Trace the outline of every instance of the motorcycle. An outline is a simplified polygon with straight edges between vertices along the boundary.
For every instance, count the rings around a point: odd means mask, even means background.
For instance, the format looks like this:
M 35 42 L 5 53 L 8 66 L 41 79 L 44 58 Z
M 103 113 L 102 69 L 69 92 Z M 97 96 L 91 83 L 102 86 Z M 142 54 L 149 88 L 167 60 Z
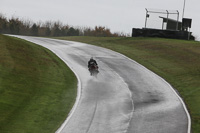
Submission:
M 92 64 L 89 68 L 90 75 L 93 76 L 97 76 L 98 72 L 99 74 L 98 66 L 96 64 Z

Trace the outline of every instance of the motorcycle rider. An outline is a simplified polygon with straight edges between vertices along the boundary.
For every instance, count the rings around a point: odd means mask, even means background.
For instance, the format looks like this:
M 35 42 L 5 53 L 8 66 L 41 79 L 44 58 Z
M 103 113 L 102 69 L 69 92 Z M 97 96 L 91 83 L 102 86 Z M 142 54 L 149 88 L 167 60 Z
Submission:
M 98 66 L 97 62 L 95 62 L 97 61 L 93 59 L 93 58 L 92 56 L 88 62 L 88 68 L 90 69 L 91 66 L 94 65 Z
M 98 69 L 98 65 L 96 61 L 97 60 L 92 59 L 94 58 L 92 56 L 88 62 L 88 69 L 90 72 L 91 77 L 93 74 L 96 74 L 99 72 Z M 96 69 L 93 69 L 94 68 Z M 94 72 L 95 72 L 96 73 L 94 73 Z

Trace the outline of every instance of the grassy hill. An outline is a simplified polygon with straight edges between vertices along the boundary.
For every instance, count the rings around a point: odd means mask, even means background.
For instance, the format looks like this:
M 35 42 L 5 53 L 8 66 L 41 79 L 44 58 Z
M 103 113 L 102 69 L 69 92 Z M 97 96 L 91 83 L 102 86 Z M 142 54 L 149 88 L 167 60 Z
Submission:
M 192 133 L 200 133 L 200 42 L 169 39 L 149 38 L 123 38 L 115 37 L 117 38 L 101 37 L 60 37 L 57 39 L 62 39 L 82 42 L 91 44 L 103 47 L 108 48 L 121 53 L 135 60 L 149 69 L 153 71 L 168 81 L 172 86 L 178 90 L 181 96 L 184 100 L 188 108 L 192 118 Z
M 0 133 L 53 133 L 60 126 L 67 116 L 68 113 L 71 109 L 75 100 L 76 95 L 77 83 L 76 79 L 74 75 L 68 67 L 57 57 L 51 52 L 45 48 L 23 40 L 11 37 L 0 35 Z

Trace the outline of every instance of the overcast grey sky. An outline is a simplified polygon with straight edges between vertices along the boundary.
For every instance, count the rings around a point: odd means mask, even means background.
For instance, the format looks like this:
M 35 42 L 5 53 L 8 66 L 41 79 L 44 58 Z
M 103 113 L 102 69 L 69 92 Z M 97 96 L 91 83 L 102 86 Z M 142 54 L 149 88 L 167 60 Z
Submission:
M 65 24 L 76 26 L 88 26 L 92 27 L 101 25 L 110 28 L 112 32 L 120 32 L 131 33 L 131 28 L 140 28 L 144 27 L 145 21 L 145 12 L 146 14 L 145 8 L 149 8 L 169 10 L 179 10 L 180 14 L 179 20 L 181 20 L 184 0 L 0 0 L 0 13 L 2 13 L 9 18 L 13 16 L 32 20 L 36 22 L 40 21 L 44 21 L 51 20 L 56 21 L 58 20 Z M 186 0 L 186 4 L 184 17 L 193 19 L 191 31 L 192 31 L 194 35 L 200 37 L 200 15 L 197 13 L 200 13 L 200 0 Z

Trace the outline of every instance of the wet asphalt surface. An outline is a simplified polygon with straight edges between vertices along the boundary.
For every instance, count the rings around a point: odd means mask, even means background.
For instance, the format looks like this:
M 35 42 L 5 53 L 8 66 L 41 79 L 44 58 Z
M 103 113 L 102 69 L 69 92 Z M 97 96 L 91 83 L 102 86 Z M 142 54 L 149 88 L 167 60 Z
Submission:
M 180 99 L 171 87 L 171 86 L 158 76 L 137 63 L 120 54 L 107 49 L 102 48 L 86 44 L 68 41 L 32 37 L 18 36 L 23 39 L 30 41 L 45 47 L 51 50 L 55 53 L 75 71 L 80 80 L 80 94 L 75 108 L 67 121 L 56 133 L 188 133 L 188 117 L 186 112 Z M 91 76 L 87 68 L 87 63 L 90 57 L 94 57 L 99 65 L 99 69 L 100 73 L 96 76 Z

